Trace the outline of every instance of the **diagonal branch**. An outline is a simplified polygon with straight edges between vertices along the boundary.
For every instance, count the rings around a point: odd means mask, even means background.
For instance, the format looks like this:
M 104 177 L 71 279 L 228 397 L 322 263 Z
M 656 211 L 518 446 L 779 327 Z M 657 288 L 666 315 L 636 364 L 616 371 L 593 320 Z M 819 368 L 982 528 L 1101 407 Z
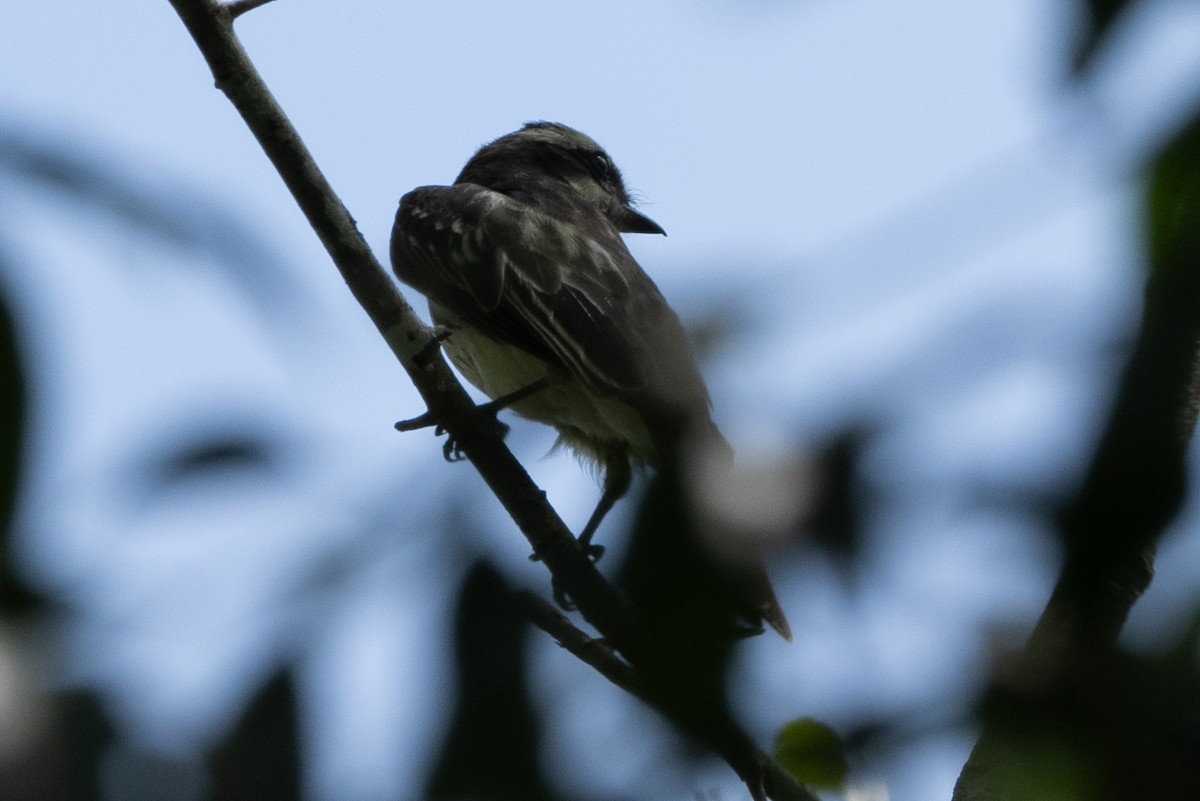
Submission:
M 615 685 L 632 695 L 645 699 L 636 671 L 604 642 L 591 637 L 576 627 L 552 605 L 531 592 L 523 591 L 517 595 L 526 615 L 533 624 L 549 635 L 571 654 L 597 671 Z
M 628 613 L 621 599 L 576 544 L 574 537 L 500 438 L 490 415 L 480 413 L 439 354 L 425 349 L 436 336 L 415 314 L 370 250 L 350 214 L 316 166 L 305 145 L 261 79 L 232 30 L 232 9 L 213 0 L 170 0 L 211 68 L 216 84 L 233 103 L 279 173 L 353 293 L 405 369 L 431 413 L 461 447 L 554 576 L 556 584 L 569 595 L 586 619 L 618 647 L 628 639 Z
M 476 468 L 553 575 L 556 587 L 570 597 L 586 620 L 600 632 L 611 647 L 626 653 L 635 637 L 629 610 L 614 589 L 607 583 L 503 441 L 493 415 L 476 407 L 446 364 L 436 346 L 438 335 L 420 321 L 369 249 L 349 213 L 316 166 L 309 152 L 258 74 L 232 30 L 234 16 L 262 3 L 245 0 L 224 5 L 214 0 L 170 0 L 209 65 L 218 88 L 227 95 L 279 173 L 354 295 L 384 338 L 428 406 L 429 418 L 446 430 Z M 767 795 L 778 801 L 815 801 L 815 797 L 735 728 L 732 747 L 713 747 L 741 776 L 757 800 Z M 560 627 L 560 635 L 580 642 L 579 637 Z M 610 676 L 621 687 L 628 674 Z M 604 666 L 584 659 L 606 676 Z M 658 709 L 678 726 L 670 710 Z
M 1042 725 L 1039 717 L 1070 706 L 1112 659 L 1120 632 L 1131 609 L 1151 582 L 1156 545 L 1185 498 L 1187 449 L 1196 424 L 1200 358 L 1200 198 L 1194 190 L 1200 180 L 1200 124 L 1194 124 L 1158 161 L 1149 192 L 1151 271 L 1138 336 L 1098 450 L 1079 493 L 1059 518 L 1059 533 L 1066 550 L 1058 581 L 1010 682 L 996 688 L 1009 708 L 991 716 L 955 787 L 954 801 L 991 801 L 1013 797 L 1011 778 L 1021 768 L 1008 763 L 1013 739 L 1027 737 Z M 1138 737 L 1127 720 L 1122 727 L 1130 739 Z M 1087 703 L 1104 701 L 1090 696 Z M 1014 698 L 1024 705 L 1017 711 Z
M 533 624 L 551 636 L 565 649 L 603 675 L 620 688 L 651 706 L 655 705 L 635 669 L 618 655 L 605 643 L 590 637 L 576 627 L 552 606 L 532 593 L 522 592 L 517 597 Z M 750 753 L 743 755 L 742 759 L 749 759 L 761 773 L 758 778 L 767 796 L 778 801 L 818 801 L 817 797 L 768 755 L 756 749 L 750 749 Z

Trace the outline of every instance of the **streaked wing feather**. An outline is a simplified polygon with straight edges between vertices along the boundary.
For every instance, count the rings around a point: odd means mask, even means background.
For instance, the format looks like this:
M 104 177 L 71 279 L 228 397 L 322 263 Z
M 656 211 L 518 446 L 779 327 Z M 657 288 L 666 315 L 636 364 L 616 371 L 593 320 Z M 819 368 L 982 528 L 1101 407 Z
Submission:
M 640 271 L 614 229 L 609 242 L 601 243 L 578 227 L 545 215 L 508 197 L 479 186 L 466 184 L 449 187 L 424 187 L 404 196 L 392 237 L 392 257 L 398 276 L 439 304 L 486 333 L 563 367 L 600 392 L 624 394 L 639 391 L 646 382 L 644 351 L 626 313 L 630 284 L 626 271 Z

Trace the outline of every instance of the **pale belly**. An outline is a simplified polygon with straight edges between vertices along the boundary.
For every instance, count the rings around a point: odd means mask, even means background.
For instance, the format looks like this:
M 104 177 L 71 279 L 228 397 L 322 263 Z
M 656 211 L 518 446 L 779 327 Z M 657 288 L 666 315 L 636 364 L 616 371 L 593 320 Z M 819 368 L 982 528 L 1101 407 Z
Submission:
M 453 363 L 470 382 L 493 399 L 514 392 L 548 376 L 554 381 L 549 386 L 514 404 L 511 408 L 521 416 L 555 427 L 565 443 L 586 456 L 601 461 L 603 453 L 615 446 L 628 448 L 634 458 L 648 464 L 656 464 L 655 449 L 641 416 L 629 405 L 615 398 L 596 395 L 575 378 L 518 348 L 498 341 L 471 328 L 451 325 L 451 334 L 443 344 L 443 348 Z M 449 316 L 435 311 L 435 319 Z

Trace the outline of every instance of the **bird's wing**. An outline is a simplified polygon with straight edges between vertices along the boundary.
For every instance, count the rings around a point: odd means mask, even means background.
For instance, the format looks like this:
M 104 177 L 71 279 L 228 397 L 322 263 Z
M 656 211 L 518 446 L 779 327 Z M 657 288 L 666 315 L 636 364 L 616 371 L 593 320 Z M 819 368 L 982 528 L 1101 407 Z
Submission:
M 631 395 L 646 388 L 654 366 L 646 351 L 645 334 L 652 329 L 637 325 L 635 305 L 661 305 L 679 326 L 657 289 L 636 264 L 616 232 L 606 222 L 590 231 L 540 212 L 512 198 L 477 185 L 461 184 L 449 187 L 422 187 L 403 196 L 393 229 L 391 251 L 394 268 L 401 279 L 476 328 L 569 370 L 587 385 L 604 394 Z

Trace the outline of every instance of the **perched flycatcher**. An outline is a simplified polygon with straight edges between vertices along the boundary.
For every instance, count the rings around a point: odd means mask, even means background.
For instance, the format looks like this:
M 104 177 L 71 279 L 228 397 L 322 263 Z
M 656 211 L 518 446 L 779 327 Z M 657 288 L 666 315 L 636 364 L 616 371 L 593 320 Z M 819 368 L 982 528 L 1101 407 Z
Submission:
M 711 419 L 711 402 L 681 322 L 623 242 L 621 233 L 665 233 L 659 225 L 634 209 L 618 169 L 605 151 L 589 137 L 561 123 L 533 122 L 482 147 L 465 166 L 452 186 L 421 186 L 402 197 L 392 233 L 391 256 L 396 276 L 428 297 L 433 321 L 447 332 L 443 349 L 465 377 L 493 400 L 530 387 L 541 387 L 511 404 L 518 415 L 555 427 L 561 443 L 598 465 L 603 474 L 603 495 L 580 536 L 581 545 L 598 554 L 590 540 L 605 515 L 628 488 L 634 465 L 660 466 L 678 457 L 682 447 L 706 449 L 730 461 L 733 453 Z M 763 618 L 779 629 L 769 612 Z

